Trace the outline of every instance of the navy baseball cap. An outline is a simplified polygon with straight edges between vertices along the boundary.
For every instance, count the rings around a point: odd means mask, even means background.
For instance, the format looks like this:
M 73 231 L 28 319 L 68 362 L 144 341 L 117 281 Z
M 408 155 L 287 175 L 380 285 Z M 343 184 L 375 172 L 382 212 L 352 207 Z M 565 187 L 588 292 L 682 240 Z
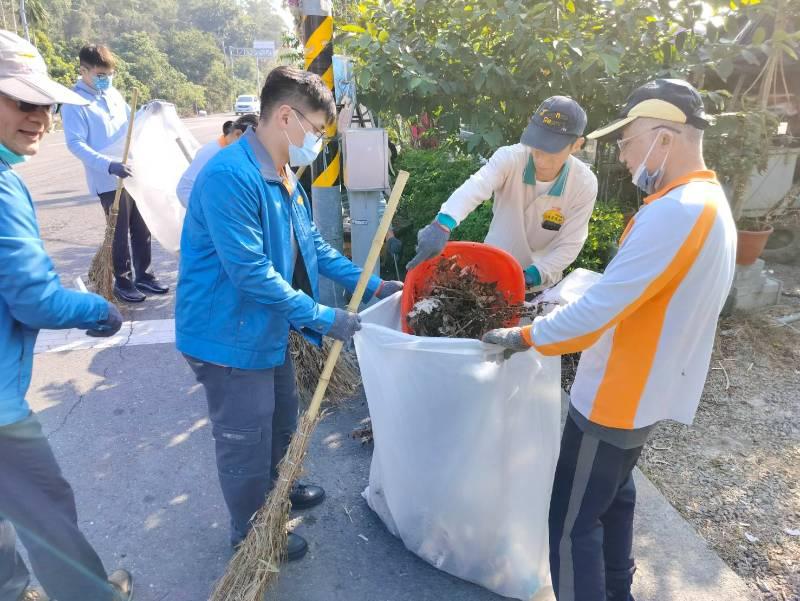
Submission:
M 538 150 L 549 153 L 559 153 L 582 136 L 587 123 L 587 116 L 582 107 L 574 100 L 565 96 L 554 96 L 545 100 L 532 116 L 520 139 L 521 143 Z
M 687 124 L 702 130 L 711 124 L 709 117 L 705 114 L 703 102 L 699 92 L 688 82 L 676 79 L 656 79 L 634 90 L 628 98 L 625 106 L 620 113 L 619 119 L 604 127 L 589 134 L 588 139 L 596 139 L 616 133 L 622 128 L 637 118 L 653 118 L 678 123 Z

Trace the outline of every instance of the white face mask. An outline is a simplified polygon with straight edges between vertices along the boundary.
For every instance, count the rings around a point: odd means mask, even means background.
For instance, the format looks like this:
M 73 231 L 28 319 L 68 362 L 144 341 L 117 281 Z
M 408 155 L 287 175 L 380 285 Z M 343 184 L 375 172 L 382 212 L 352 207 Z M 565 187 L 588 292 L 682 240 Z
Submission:
M 292 167 L 297 167 L 310 165 L 316 158 L 319 154 L 322 148 L 322 139 L 307 131 L 301 122 L 294 110 L 292 112 L 304 133 L 303 146 L 298 146 L 293 144 L 285 129 L 284 133 L 289 143 L 289 162 Z
M 647 161 L 658 140 L 659 134 L 657 134 L 644 158 L 632 175 L 632 183 L 648 195 L 652 194 L 658 189 L 658 185 L 663 175 L 663 169 L 670 151 L 668 150 L 659 168 L 650 174 L 646 168 Z

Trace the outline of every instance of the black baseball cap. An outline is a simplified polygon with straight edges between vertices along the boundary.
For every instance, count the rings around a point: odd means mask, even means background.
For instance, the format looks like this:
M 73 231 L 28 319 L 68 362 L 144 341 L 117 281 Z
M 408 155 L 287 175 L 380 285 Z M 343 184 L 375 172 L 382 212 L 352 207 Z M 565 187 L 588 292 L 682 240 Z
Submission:
M 597 139 L 617 132 L 627 124 L 640 117 L 653 118 L 679 123 L 687 124 L 702 130 L 711 124 L 709 117 L 705 114 L 703 102 L 699 92 L 687 81 L 675 79 L 656 79 L 634 90 L 628 98 L 625 106 L 621 111 L 619 119 L 608 125 L 589 134 L 587 139 Z
M 574 99 L 564 96 L 554 96 L 545 100 L 538 108 L 531 118 L 526 128 L 521 135 L 520 142 L 525 145 L 549 153 L 557 153 L 574 143 L 583 133 L 587 123 L 587 116 L 582 107 Z

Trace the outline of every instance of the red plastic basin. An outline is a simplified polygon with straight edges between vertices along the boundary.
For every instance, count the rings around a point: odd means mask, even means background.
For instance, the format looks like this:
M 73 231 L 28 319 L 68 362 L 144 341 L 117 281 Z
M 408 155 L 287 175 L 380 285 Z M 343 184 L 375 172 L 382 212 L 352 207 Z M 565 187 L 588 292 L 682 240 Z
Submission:
M 487 282 L 496 282 L 510 303 L 523 303 L 525 295 L 525 287 L 524 274 L 521 266 L 514 257 L 505 251 L 487 244 L 471 242 L 448 242 L 442 254 L 446 257 L 455 257 L 461 267 L 474 266 L 478 278 Z M 407 315 L 424 295 L 430 279 L 441 256 L 438 256 L 425 262 L 408 272 L 405 280 L 401 304 L 401 318 L 402 328 L 405 333 L 412 333 L 407 322 Z M 515 318 L 506 323 L 506 327 L 515 327 L 519 322 L 519 318 Z

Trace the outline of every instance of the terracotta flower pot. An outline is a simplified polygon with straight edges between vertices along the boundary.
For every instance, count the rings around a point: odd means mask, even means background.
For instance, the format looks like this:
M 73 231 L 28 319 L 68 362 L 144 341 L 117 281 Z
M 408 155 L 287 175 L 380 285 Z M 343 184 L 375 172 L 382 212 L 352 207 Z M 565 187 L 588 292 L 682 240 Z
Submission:
M 764 250 L 768 239 L 774 230 L 772 226 L 766 226 L 766 230 L 758 231 L 737 230 L 738 236 L 738 241 L 736 259 L 736 263 L 740 265 L 752 265 L 757 260 Z

